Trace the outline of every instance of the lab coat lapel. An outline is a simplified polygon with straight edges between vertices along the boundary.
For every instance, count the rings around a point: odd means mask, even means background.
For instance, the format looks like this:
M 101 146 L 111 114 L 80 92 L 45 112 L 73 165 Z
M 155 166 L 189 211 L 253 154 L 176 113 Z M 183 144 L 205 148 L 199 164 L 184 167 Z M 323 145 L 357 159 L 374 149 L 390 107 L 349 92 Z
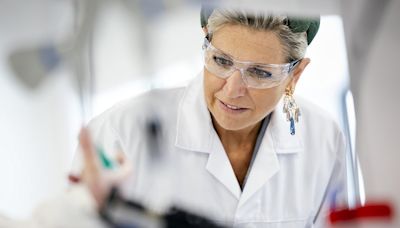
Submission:
M 212 151 L 209 156 L 208 163 L 207 161 L 206 169 L 220 182 L 239 200 L 241 194 L 241 190 L 238 182 L 236 178 L 232 167 L 225 151 L 215 131 L 212 133 L 215 135 L 213 144 Z
M 278 156 L 293 155 L 303 150 L 303 144 L 301 138 L 301 132 L 302 124 L 301 119 L 296 125 L 296 135 L 291 135 L 289 131 L 289 123 L 286 121 L 285 116 L 281 111 L 283 106 L 282 100 L 281 100 L 272 114 L 270 122 L 260 146 L 260 147 L 250 171 L 246 184 L 239 202 L 239 207 L 245 203 L 273 177 L 278 172 L 280 168 Z
M 275 151 L 273 147 L 272 142 L 271 132 L 268 127 L 255 159 L 250 171 L 248 178 L 244 187 L 242 195 L 239 202 L 239 207 L 249 200 L 249 198 L 265 184 L 272 176 L 278 172 L 279 168 L 279 164 L 277 156 Z
M 209 153 L 211 149 L 212 135 L 209 133 L 213 131 L 213 128 L 209 112 L 204 98 L 203 83 L 203 73 L 200 73 L 187 87 L 180 102 L 178 109 L 177 126 L 176 133 L 175 146 L 190 151 Z

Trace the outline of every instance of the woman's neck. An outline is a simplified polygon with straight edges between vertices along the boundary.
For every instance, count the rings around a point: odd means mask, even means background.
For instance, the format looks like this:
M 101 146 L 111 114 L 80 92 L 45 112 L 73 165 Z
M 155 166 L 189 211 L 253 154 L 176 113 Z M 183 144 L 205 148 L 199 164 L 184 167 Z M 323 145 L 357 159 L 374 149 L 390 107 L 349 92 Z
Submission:
M 230 162 L 235 175 L 239 184 L 242 189 L 243 187 L 244 181 L 250 165 L 257 138 L 261 125 L 262 121 L 251 127 L 235 131 L 223 129 L 213 118 L 213 123 L 217 133 L 221 141 L 228 158 Z
M 246 128 L 238 130 L 227 130 L 223 128 L 213 119 L 213 124 L 220 139 L 227 153 L 231 151 L 236 151 L 236 149 L 241 148 L 249 148 L 249 147 L 253 148 L 255 144 L 262 121 L 252 126 L 250 126 Z

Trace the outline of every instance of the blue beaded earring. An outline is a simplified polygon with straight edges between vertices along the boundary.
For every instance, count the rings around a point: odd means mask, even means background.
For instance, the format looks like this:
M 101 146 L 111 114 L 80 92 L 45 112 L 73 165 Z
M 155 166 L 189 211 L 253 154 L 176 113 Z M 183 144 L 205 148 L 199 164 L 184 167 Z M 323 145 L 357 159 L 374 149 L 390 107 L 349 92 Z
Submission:
M 295 135 L 295 122 L 297 123 L 299 119 L 300 114 L 301 116 L 300 110 L 295 101 L 293 97 L 293 90 L 289 88 L 286 88 L 285 93 L 283 108 L 283 112 L 286 114 L 286 120 L 290 122 L 290 133 L 291 135 Z

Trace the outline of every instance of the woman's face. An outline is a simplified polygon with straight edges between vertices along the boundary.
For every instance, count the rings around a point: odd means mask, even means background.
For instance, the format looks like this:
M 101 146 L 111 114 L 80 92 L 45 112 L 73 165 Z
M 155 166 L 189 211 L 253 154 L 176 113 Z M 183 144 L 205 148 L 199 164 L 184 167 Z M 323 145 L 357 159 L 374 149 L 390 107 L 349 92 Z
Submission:
M 223 79 L 211 73 L 204 67 L 204 89 L 207 106 L 213 118 L 214 124 L 217 128 L 222 128 L 229 131 L 250 130 L 257 126 L 263 118 L 273 111 L 275 107 L 284 93 L 286 87 L 294 87 L 303 69 L 308 64 L 307 59 L 299 64 L 295 70 L 292 77 L 288 77 L 279 85 L 272 88 L 262 89 L 248 88 L 242 79 L 241 74 L 237 69 L 228 79 Z M 286 63 L 282 47 L 278 38 L 273 32 L 256 30 L 240 25 L 226 25 L 215 32 L 212 37 L 212 45 L 237 60 L 261 63 L 276 64 Z

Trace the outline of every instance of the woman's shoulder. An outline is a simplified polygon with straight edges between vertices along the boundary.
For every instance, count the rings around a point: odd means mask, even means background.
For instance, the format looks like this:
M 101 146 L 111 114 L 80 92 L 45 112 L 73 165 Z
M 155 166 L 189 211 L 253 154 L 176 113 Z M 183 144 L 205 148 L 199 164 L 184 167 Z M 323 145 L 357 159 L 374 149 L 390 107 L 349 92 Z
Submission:
M 323 120 L 328 121 L 336 122 L 333 114 L 319 105 L 311 101 L 310 100 L 300 96 L 301 97 L 296 97 L 296 101 L 299 107 L 302 114 L 305 114 L 306 118 L 308 116 L 312 118 L 315 118 Z
M 328 163 L 335 158 L 343 158 L 346 145 L 346 140 L 341 126 L 338 122 L 339 120 L 332 114 L 326 110 L 304 98 L 295 98 L 301 110 L 301 116 L 302 140 L 306 148 L 308 148 L 308 153 L 317 158 L 322 162 L 323 158 L 327 158 L 326 162 Z
M 338 124 L 337 120 L 332 113 L 328 112 L 327 110 L 305 98 L 301 97 L 296 97 L 296 102 L 297 102 L 301 112 L 301 117 L 304 121 L 316 124 L 321 124 L 326 126 L 328 125 L 336 129 L 336 130 L 340 130 L 339 124 Z

